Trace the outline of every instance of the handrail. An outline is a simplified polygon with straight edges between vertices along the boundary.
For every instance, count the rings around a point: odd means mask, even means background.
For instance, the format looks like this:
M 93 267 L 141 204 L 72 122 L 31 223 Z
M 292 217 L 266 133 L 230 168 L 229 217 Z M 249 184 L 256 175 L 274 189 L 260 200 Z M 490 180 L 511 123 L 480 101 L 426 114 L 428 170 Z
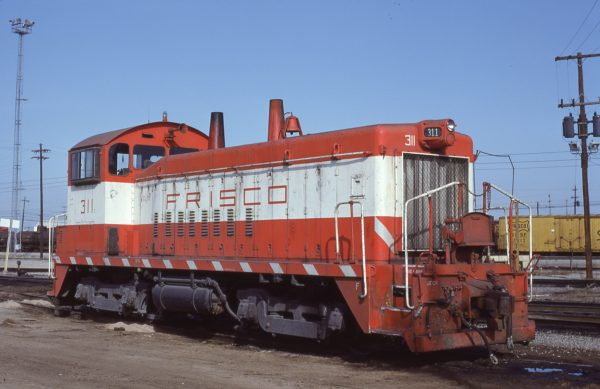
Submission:
M 498 210 L 502 210 L 504 214 L 505 226 L 506 249 L 507 255 L 507 262 L 510 263 L 510 258 L 509 235 L 509 231 L 508 222 L 509 224 L 506 208 L 501 206 L 495 206 L 497 207 L 487 208 L 487 211 Z
M 404 270 L 405 304 L 407 308 L 412 310 L 416 307 L 410 304 L 409 284 L 408 279 L 408 242 L 407 219 L 407 212 L 409 203 L 418 199 L 426 197 L 431 197 L 435 193 L 453 186 L 460 185 L 463 183 L 457 181 L 449 183 L 432 190 L 425 192 L 406 201 L 404 205 L 403 214 L 403 238 L 404 262 Z
M 49 241 L 48 246 L 48 278 L 52 278 L 54 268 L 53 253 L 54 249 L 53 245 L 54 239 L 54 229 L 58 226 L 57 222 L 59 217 L 64 217 L 66 222 L 66 213 L 61 213 L 63 214 L 58 214 L 49 218 L 48 223 L 48 237 Z
M 533 259 L 532 245 L 533 241 L 533 237 L 532 232 L 533 228 L 532 217 L 532 208 L 527 204 L 513 196 L 513 195 L 490 183 L 484 183 L 484 185 L 488 185 L 489 187 L 494 189 L 508 197 L 511 201 L 522 205 L 529 209 L 529 261 L 531 262 Z M 528 281 L 529 287 L 528 302 L 532 301 L 533 297 L 533 269 L 529 272 L 529 267 L 525 269 L 528 274 Z M 510 258 L 509 263 L 510 265 Z
M 336 258 L 340 258 L 339 236 L 338 219 L 339 209 L 341 205 L 348 204 L 351 210 L 351 223 L 353 220 L 353 210 L 354 204 L 358 204 L 360 206 L 361 230 L 362 265 L 363 291 L 359 297 L 362 299 L 367 297 L 368 291 L 367 279 L 366 270 L 366 262 L 364 224 L 364 209 L 363 204 L 359 201 L 353 200 L 349 200 L 351 201 L 341 202 L 336 205 L 334 213 L 335 227 L 336 249 Z M 354 242 L 351 243 L 354 245 Z
M 136 178 L 136 182 L 143 182 L 157 179 L 161 179 L 184 176 L 193 176 L 197 175 L 231 171 L 254 168 L 269 167 L 273 167 L 282 163 L 280 160 L 272 161 L 248 164 L 241 165 L 227 166 L 218 168 L 197 170 L 184 173 L 171 173 L 157 174 L 150 176 Z M 359 151 L 355 152 L 349 152 L 345 153 L 321 155 L 308 157 L 298 158 L 285 160 L 285 164 L 289 164 L 299 162 L 304 162 L 309 163 L 312 161 L 317 161 L 327 159 L 331 159 L 333 155 L 337 159 L 344 157 L 362 156 L 367 157 L 371 155 L 371 152 L 367 151 Z

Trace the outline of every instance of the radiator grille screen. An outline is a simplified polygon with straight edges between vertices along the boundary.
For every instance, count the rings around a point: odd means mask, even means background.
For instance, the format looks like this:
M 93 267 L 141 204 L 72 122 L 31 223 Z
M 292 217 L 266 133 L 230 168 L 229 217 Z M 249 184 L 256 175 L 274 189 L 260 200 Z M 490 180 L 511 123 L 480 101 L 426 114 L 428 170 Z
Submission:
M 462 207 L 463 213 L 467 211 L 468 197 L 468 160 L 464 158 L 411 154 L 404 154 L 404 201 L 453 181 L 458 181 L 465 184 L 462 188 Z M 429 209 L 427 197 L 412 201 L 407 210 L 408 250 L 428 250 L 429 244 Z M 445 218 L 459 217 L 458 212 L 459 190 L 457 185 L 433 194 L 433 242 L 434 250 L 443 250 L 443 245 L 441 232 Z

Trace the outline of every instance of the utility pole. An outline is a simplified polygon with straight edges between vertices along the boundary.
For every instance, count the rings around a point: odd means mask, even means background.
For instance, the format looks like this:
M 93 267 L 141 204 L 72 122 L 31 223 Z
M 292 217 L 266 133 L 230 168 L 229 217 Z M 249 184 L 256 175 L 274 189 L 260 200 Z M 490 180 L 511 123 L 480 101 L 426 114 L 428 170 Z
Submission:
M 24 223 L 25 205 L 25 204 L 29 202 L 29 199 L 28 201 L 25 197 L 22 199 L 23 203 L 21 219 L 20 230 L 19 237 L 19 241 L 20 251 L 22 251 L 22 235 Z
M 34 22 L 27 19 L 23 20 L 17 18 L 10 21 L 13 33 L 18 34 L 19 38 L 16 88 L 15 105 L 14 136 L 13 161 L 12 184 L 11 209 L 11 216 L 9 226 L 10 231 L 13 227 L 13 220 L 18 220 L 18 208 L 20 200 L 21 183 L 21 126 L 22 122 L 21 103 L 26 100 L 22 97 L 23 81 L 23 40 L 24 36 L 30 34 L 33 26 Z M 9 238 L 7 241 L 7 248 L 13 244 L 9 230 Z
M 577 213 L 577 206 L 579 202 L 578 200 L 577 193 L 577 186 L 575 185 L 573 189 L 574 195 L 572 196 L 573 202 L 573 214 L 576 215 Z
M 44 249 L 44 245 L 43 230 L 44 232 L 43 217 L 43 160 L 50 158 L 44 155 L 51 151 L 48 149 L 44 149 L 41 143 L 39 145 L 39 149 L 32 150 L 35 155 L 31 159 L 39 159 L 40 183 L 40 224 L 38 232 L 39 232 L 39 244 L 40 258 L 43 259 Z
M 548 203 L 549 215 L 552 215 L 551 197 L 551 196 L 552 195 L 548 194 Z
M 593 279 L 592 253 L 591 246 L 591 232 L 589 194 L 588 179 L 588 153 L 587 138 L 590 134 L 588 132 L 588 122 L 585 110 L 585 105 L 591 105 L 600 104 L 600 101 L 586 102 L 584 92 L 583 69 L 583 59 L 595 57 L 600 57 L 600 54 L 583 54 L 579 52 L 576 55 L 556 57 L 554 61 L 571 60 L 577 60 L 578 72 L 578 82 L 579 100 L 577 103 L 574 98 L 571 103 L 564 104 L 562 100 L 558 106 L 560 108 L 575 107 L 579 107 L 579 116 L 577 121 L 578 127 L 577 135 L 581 143 L 581 159 L 582 181 L 583 196 L 584 218 L 585 240 L 586 276 L 587 279 Z M 563 136 L 573 138 L 573 116 L 567 116 L 563 121 Z M 593 122 L 594 126 L 593 136 L 600 136 L 600 117 L 594 114 Z

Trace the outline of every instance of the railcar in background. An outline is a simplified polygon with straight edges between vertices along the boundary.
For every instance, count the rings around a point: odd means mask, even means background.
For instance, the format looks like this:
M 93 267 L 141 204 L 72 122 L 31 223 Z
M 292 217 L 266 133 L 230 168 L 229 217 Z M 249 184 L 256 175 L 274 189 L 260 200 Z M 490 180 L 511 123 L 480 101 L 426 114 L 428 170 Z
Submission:
M 19 252 L 39 252 L 40 246 L 40 239 L 42 240 L 43 251 L 48 252 L 49 235 L 46 227 L 42 232 L 36 231 L 24 231 L 16 233 L 16 238 L 17 242 L 20 246 Z M 6 244 L 8 237 L 8 231 L 0 231 L 0 251 L 4 252 L 6 249 Z M 40 233 L 42 235 L 40 238 Z
M 175 312 L 200 316 L 229 315 L 233 321 L 273 334 L 319 339 L 354 328 L 371 335 L 402 338 L 411 350 L 420 352 L 529 341 L 534 337 L 534 323 L 528 320 L 528 273 L 518 270 L 514 263 L 495 263 L 485 256 L 486 249 L 493 244 L 493 219 L 485 213 L 473 212 L 473 150 L 471 137 L 456 132 L 453 120 L 430 120 L 405 124 L 382 124 L 304 135 L 298 117 L 284 114 L 282 100 L 271 100 L 267 142 L 225 148 L 223 114 L 212 113 L 208 136 L 193 127 L 167 120 L 96 135 L 79 143 L 69 150 L 67 224 L 57 229 L 54 296 L 61 307 L 84 305 L 92 309 L 154 318 Z
M 522 217 L 515 218 L 513 227 L 514 231 L 519 231 L 518 236 L 515 240 L 515 244 L 522 248 L 528 248 L 528 237 L 530 228 L 533 228 L 533 251 L 546 255 L 557 255 L 580 254 L 585 253 L 584 219 L 582 215 L 551 215 L 547 216 L 532 216 L 530 227 L 530 219 Z M 591 248 L 593 253 L 600 253 L 600 215 L 591 215 Z M 505 218 L 499 218 L 497 225 L 497 247 L 500 252 L 506 250 L 507 243 L 506 222 Z

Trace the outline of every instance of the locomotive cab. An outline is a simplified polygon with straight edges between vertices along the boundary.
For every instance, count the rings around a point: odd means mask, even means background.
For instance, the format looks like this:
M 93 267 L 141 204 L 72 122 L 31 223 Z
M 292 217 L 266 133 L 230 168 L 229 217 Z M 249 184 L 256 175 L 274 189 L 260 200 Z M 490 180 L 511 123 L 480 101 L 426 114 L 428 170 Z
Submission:
M 141 173 L 163 157 L 193 152 L 208 149 L 208 137 L 198 130 L 182 123 L 169 122 L 165 114 L 162 121 L 99 134 L 86 139 L 72 147 L 69 153 L 68 175 L 69 179 L 67 220 L 77 228 L 78 241 L 68 240 L 63 241 L 61 231 L 56 234 L 62 247 L 74 253 L 81 252 L 81 247 L 85 247 L 85 252 L 102 253 L 110 255 L 122 255 L 129 249 L 136 251 L 137 235 L 132 226 L 138 223 L 138 209 L 135 205 L 135 182 Z

